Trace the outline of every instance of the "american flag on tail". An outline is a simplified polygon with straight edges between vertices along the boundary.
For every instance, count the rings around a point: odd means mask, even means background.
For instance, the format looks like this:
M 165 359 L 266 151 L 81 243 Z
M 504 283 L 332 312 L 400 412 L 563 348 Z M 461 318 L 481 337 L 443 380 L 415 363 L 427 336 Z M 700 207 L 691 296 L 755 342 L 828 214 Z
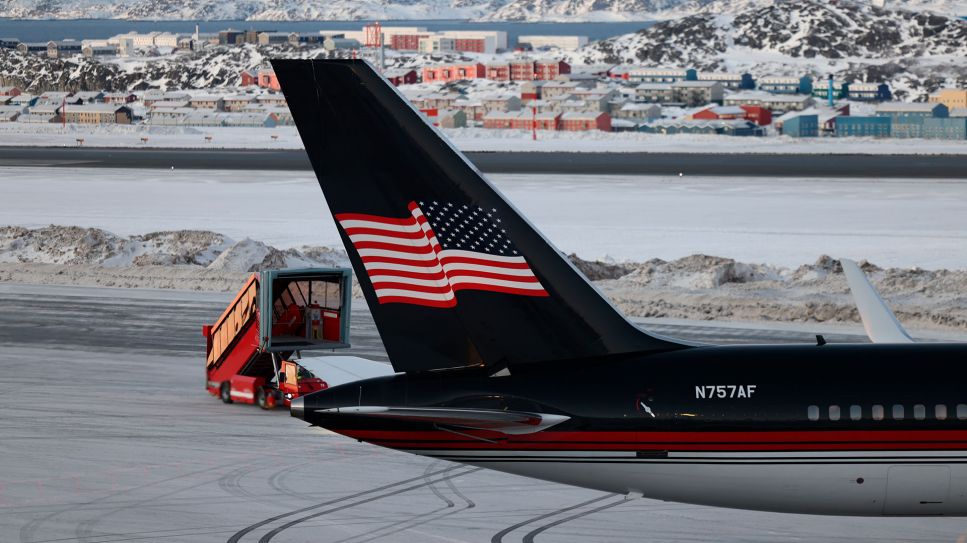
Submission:
M 395 218 L 353 213 L 337 214 L 336 218 L 359 254 L 380 303 L 403 303 L 435 307 L 453 307 L 457 303 L 455 292 L 461 290 L 481 290 L 528 296 L 549 296 L 527 263 L 508 238 L 494 210 L 448 202 L 431 201 L 409 203 L 410 216 L 403 218 Z

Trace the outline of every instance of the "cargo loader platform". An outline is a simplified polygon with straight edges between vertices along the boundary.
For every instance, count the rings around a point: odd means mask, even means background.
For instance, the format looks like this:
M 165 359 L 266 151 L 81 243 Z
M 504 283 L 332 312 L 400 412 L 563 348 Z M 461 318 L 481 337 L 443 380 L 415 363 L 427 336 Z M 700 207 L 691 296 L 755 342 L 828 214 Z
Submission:
M 327 387 L 327 383 L 297 363 L 303 351 L 334 350 L 349 347 L 349 321 L 351 302 L 351 270 L 340 269 L 308 269 L 270 270 L 253 273 L 215 324 L 202 326 L 206 341 L 206 389 L 226 402 L 255 403 L 266 410 L 281 404 L 287 407 L 292 399 Z

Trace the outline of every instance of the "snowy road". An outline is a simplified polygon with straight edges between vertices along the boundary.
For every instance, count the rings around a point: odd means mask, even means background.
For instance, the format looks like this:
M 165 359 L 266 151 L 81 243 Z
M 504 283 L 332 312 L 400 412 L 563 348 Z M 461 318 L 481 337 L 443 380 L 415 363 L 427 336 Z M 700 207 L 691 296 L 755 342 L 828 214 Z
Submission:
M 612 175 L 685 175 L 752 176 L 776 178 L 797 177 L 899 178 L 941 179 L 962 176 L 967 166 L 967 155 L 878 155 L 847 153 L 848 145 L 819 159 L 813 154 L 752 153 L 753 147 L 735 147 L 751 154 L 740 156 L 711 147 L 688 150 L 669 147 L 631 152 L 601 148 L 594 152 L 580 152 L 586 149 L 551 152 L 536 150 L 524 151 L 525 147 L 465 153 L 469 160 L 486 173 L 502 173 Z M 0 146 L 0 168 L 20 166 L 79 168 L 157 168 L 164 169 L 306 171 L 312 168 L 304 150 L 283 148 L 236 149 L 102 148 L 69 146 L 57 147 Z M 906 149 L 917 149 L 917 145 L 909 145 Z
M 669 259 L 701 253 L 792 267 L 814 261 L 820 254 L 869 260 L 881 266 L 967 269 L 967 180 L 782 178 L 540 175 L 494 174 L 491 179 L 561 250 L 588 258 L 613 258 L 617 260 Z M 340 246 L 331 218 L 312 173 L 223 170 L 144 170 L 25 167 L 0 167 L 0 225 L 42 226 L 52 224 L 100 227 L 125 236 L 167 229 L 208 229 L 239 239 L 250 237 L 280 247 L 307 245 Z

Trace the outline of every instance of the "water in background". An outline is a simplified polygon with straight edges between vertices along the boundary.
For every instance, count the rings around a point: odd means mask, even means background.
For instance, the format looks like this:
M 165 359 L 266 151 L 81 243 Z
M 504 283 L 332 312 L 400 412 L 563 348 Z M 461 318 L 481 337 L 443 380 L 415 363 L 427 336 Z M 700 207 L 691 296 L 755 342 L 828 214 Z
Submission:
M 0 18 L 0 37 L 18 39 L 24 42 L 38 42 L 63 39 L 98 39 L 132 31 L 142 32 L 161 31 L 187 34 L 193 32 L 197 23 L 201 32 L 215 32 L 230 28 L 242 30 L 248 29 L 296 32 L 315 32 L 321 30 L 358 30 L 369 21 L 317 21 L 283 22 L 261 21 L 138 21 L 103 19 L 75 20 L 21 20 Z M 655 21 L 627 22 L 578 22 L 574 23 L 540 22 L 471 22 L 459 20 L 413 20 L 409 21 L 383 21 L 383 26 L 421 26 L 431 31 L 448 30 L 498 30 L 508 32 L 508 46 L 516 45 L 518 36 L 522 34 L 555 35 L 584 35 L 593 41 L 633 32 L 653 25 Z

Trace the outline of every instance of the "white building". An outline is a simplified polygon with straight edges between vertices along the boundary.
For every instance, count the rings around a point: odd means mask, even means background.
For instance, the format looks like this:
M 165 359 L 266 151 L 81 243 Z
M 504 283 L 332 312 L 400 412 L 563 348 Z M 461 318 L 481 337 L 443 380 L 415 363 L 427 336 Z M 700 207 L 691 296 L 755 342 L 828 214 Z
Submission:
M 407 34 L 405 35 L 420 34 L 433 34 L 424 27 L 381 26 L 381 32 L 384 46 L 389 46 L 394 35 Z M 348 39 L 354 39 L 365 45 L 366 41 L 366 28 L 359 30 L 354 30 L 338 31 Z
M 726 89 L 737 89 L 741 87 L 744 78 L 744 74 L 738 73 L 697 72 L 697 81 L 712 81 L 721 83 Z M 747 79 L 751 81 L 751 77 Z
M 522 35 L 518 37 L 518 45 L 529 44 L 533 49 L 550 48 L 555 48 L 565 50 L 576 50 L 588 44 L 588 37 L 576 35 L 563 36 L 543 35 Z
M 419 39 L 419 52 L 424 53 L 447 52 L 455 51 L 456 45 L 456 41 L 455 39 L 437 35 Z
M 813 97 L 805 95 L 774 94 L 762 91 L 744 91 L 742 92 L 732 93 L 724 98 L 723 105 L 730 106 L 739 106 L 743 105 L 760 106 L 770 110 L 774 113 L 790 111 L 801 111 L 813 105 Z
M 144 50 L 158 47 L 177 48 L 179 44 L 180 35 L 164 32 L 150 32 L 142 34 L 133 31 L 125 34 L 120 34 L 107 39 L 105 45 L 118 45 L 120 50 L 124 51 L 125 47 L 130 47 L 136 50 Z
M 506 31 L 474 30 L 462 30 L 458 31 L 442 31 L 437 33 L 441 36 L 451 38 L 456 40 L 465 39 L 485 39 L 486 45 L 490 45 L 491 41 L 496 50 L 494 51 L 484 51 L 484 53 L 492 54 L 498 50 L 505 50 L 508 48 L 507 35 Z
M 799 92 L 801 84 L 800 78 L 794 77 L 771 76 L 769 77 L 763 77 L 758 80 L 757 85 L 759 89 L 768 92 L 794 94 Z
M 657 68 L 633 67 L 626 70 L 627 75 L 629 80 L 633 82 L 648 83 L 672 83 L 688 79 L 689 74 L 689 70 L 673 68 Z

